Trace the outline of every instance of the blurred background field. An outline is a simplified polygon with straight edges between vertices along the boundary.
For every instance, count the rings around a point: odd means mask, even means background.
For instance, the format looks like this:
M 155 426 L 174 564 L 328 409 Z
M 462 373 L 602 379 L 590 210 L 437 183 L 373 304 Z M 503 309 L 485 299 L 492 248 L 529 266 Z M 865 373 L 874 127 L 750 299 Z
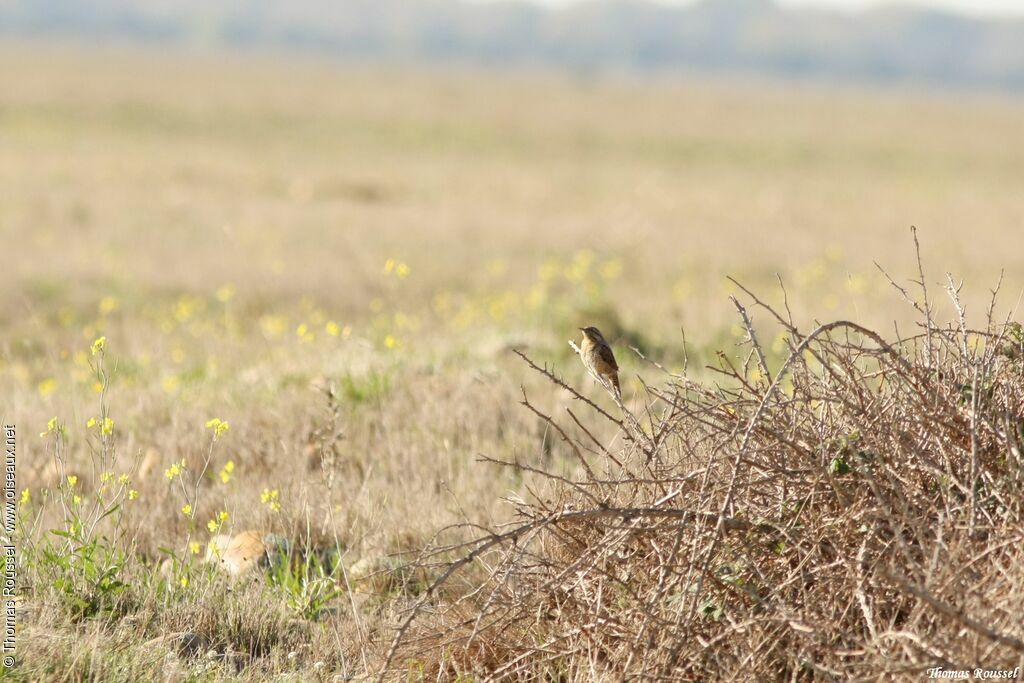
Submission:
M 430 311 L 431 299 L 447 292 L 457 307 L 463 294 L 528 296 L 531 286 L 568 280 L 567 263 L 593 260 L 587 276 L 615 282 L 601 298 L 632 323 L 664 337 L 684 324 L 706 326 L 708 312 L 719 308 L 724 273 L 766 279 L 780 271 L 809 306 L 841 311 L 864 289 L 876 290 L 873 261 L 906 254 L 908 225 L 919 224 L 928 261 L 966 276 L 1001 268 L 1019 281 L 1024 259 L 1015 242 L 1021 226 L 1021 103 L 1008 98 L 650 79 L 642 81 L 543 75 L 332 66 L 304 61 L 201 57 L 170 58 L 144 53 L 6 48 L 3 77 L 4 234 L 20 253 L 7 264 L 8 281 L 31 293 L 131 300 L 188 293 L 202 296 L 231 283 L 246 304 L 307 295 L 349 320 L 384 292 L 383 265 L 387 258 L 403 259 L 416 271 L 401 296 L 408 313 Z
M 98 438 L 85 424 L 99 413 L 100 383 L 90 366 L 93 340 L 106 337 L 107 364 L 116 368 L 108 395 L 118 474 L 127 474 L 137 498 L 123 501 L 136 572 L 160 566 L 162 545 L 185 553 L 190 528 L 206 544 L 205 520 L 226 510 L 232 528 L 339 539 L 347 564 L 412 549 L 445 523 L 507 515 L 501 496 L 525 491 L 521 476 L 484 468 L 477 455 L 558 463 L 558 441 L 517 404 L 522 384 L 545 409 L 558 410 L 570 400 L 536 379 L 509 351 L 520 347 L 596 397 L 600 394 L 565 344 L 582 324 L 598 324 L 616 347 L 628 400 L 644 371 L 627 347 L 634 345 L 671 368 L 682 367 L 684 329 L 691 373 L 704 379 L 717 351 L 739 354 L 728 274 L 779 303 L 778 273 L 798 322 L 846 317 L 889 331 L 912 312 L 875 268 L 877 261 L 904 285 L 917 272 L 909 226 L 917 225 L 930 281 L 938 290 L 947 270 L 965 281 L 969 317 L 979 321 L 1002 270 L 1005 306 L 1014 305 L 1024 285 L 1024 103 L 1014 94 L 817 84 L 738 77 L 631 75 L 433 65 L 338 63 L 307 57 L 208 52 L 168 54 L 145 48 L 9 42 L 0 45 L 0 232 L 5 249 L 0 331 L 2 418 L 19 426 L 19 473 L 27 538 L 58 522 L 61 480 L 44 433 L 52 416 L 67 425 L 67 464 L 90 493 L 102 485 L 90 459 Z M 111 676 L 120 671 L 117 623 L 79 639 L 48 595 L 42 570 L 25 568 L 24 647 L 63 671 L 90 647 Z M 257 676 L 324 660 L 335 670 L 359 671 L 373 655 L 365 640 L 335 641 L 360 624 L 343 604 L 311 655 L 288 661 L 288 648 L 262 651 Z M 198 520 L 190 521 L 164 471 L 180 459 L 198 471 L 208 446 L 207 420 L 215 416 L 231 423 L 214 455 Z M 320 447 L 330 413 L 319 388 L 333 384 L 341 397 L 330 477 Z M 385 600 L 371 610 L 381 629 L 389 622 Z M 280 511 L 260 493 L 278 491 Z M 166 622 L 189 623 L 184 607 Z

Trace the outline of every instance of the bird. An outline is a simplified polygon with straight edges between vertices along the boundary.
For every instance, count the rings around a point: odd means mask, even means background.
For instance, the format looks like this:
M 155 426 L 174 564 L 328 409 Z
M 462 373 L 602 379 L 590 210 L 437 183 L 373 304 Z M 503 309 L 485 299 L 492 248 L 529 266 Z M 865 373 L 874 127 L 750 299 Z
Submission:
M 584 334 L 579 350 L 581 359 L 587 369 L 602 381 L 612 387 L 616 398 L 621 401 L 621 391 L 618 376 L 618 366 L 611 347 L 597 328 L 592 326 L 578 328 Z

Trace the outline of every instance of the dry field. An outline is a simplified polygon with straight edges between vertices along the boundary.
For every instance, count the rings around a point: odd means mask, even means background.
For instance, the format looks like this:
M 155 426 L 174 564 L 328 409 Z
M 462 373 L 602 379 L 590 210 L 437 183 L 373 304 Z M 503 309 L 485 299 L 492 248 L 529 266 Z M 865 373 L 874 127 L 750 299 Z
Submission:
M 0 418 L 17 426 L 19 629 L 15 680 L 362 679 L 391 661 L 387 679 L 484 678 L 524 654 L 477 642 L 516 641 L 506 613 L 493 621 L 509 631 L 473 636 L 473 601 L 460 632 L 441 610 L 466 589 L 514 576 L 518 586 L 537 579 L 483 559 L 430 590 L 463 542 L 533 510 L 587 503 L 576 478 L 592 476 L 571 444 L 659 463 L 657 471 L 623 466 L 648 507 L 698 468 L 727 480 L 753 459 L 734 438 L 800 337 L 748 304 L 770 368 L 726 376 L 705 367 L 751 360 L 728 274 L 783 311 L 776 273 L 784 280 L 795 327 L 808 331 L 818 322 L 848 317 L 893 339 L 919 332 L 921 317 L 874 266 L 878 261 L 919 305 L 911 224 L 917 225 L 937 326 L 959 322 L 945 288 L 946 270 L 963 279 L 967 328 L 983 328 L 990 293 L 1003 271 L 999 320 L 1014 308 L 1024 284 L 1024 103 L 1010 99 L 693 81 L 590 79 L 527 73 L 438 72 L 237 57 L 178 56 L 9 45 L 0 49 L 0 233 L 5 250 L 0 323 Z M 828 657 L 879 662 L 901 647 L 900 673 L 919 675 L 927 662 L 952 664 L 956 640 L 994 665 L 1019 661 L 1020 625 L 986 623 L 1011 644 L 973 630 L 928 642 L 924 599 L 909 590 L 887 627 L 863 626 L 875 639 L 829 656 L 768 630 L 760 634 L 794 649 L 770 654 L 743 664 L 742 647 L 720 661 L 622 655 L 612 644 L 527 657 L 504 672 L 553 680 L 618 677 L 620 671 L 700 679 L 772 666 L 791 677 L 878 676 L 880 668 L 848 669 Z M 622 429 L 511 353 L 519 348 L 611 414 L 618 408 L 586 374 L 566 342 L 581 324 L 597 324 L 615 344 L 627 403 L 638 415 L 686 400 L 685 415 L 716 414 L 708 437 L 669 463 L 637 445 L 661 426 L 681 428 L 663 415 Z M 998 421 L 1023 415 L 1012 369 L 995 362 L 1014 332 L 993 325 L 992 336 L 943 337 L 962 383 L 995 402 Z M 1005 430 L 977 437 L 983 406 L 972 398 L 936 415 L 957 425 L 971 463 L 950 455 L 932 468 L 946 485 L 963 467 L 995 497 L 1016 446 Z M 815 383 L 813 361 L 780 390 L 807 398 L 799 439 L 857 441 L 873 423 L 830 414 L 818 433 L 804 422 L 833 391 L 888 392 L 872 377 L 840 387 Z M 970 542 L 1019 546 L 1020 518 L 992 519 L 975 484 L 938 506 L 956 528 L 970 498 Z M 779 467 L 805 499 L 841 518 L 897 484 L 846 485 L 839 508 L 792 464 Z M 688 505 L 752 525 L 765 501 L 711 482 Z M 228 576 L 214 539 L 250 530 L 271 556 L 241 576 Z M 701 618 L 740 630 L 742 608 L 724 599 L 700 602 Z M 927 381 L 951 381 L 908 346 L 906 353 L 932 374 L 906 382 L 912 396 L 943 395 Z M 434 614 L 407 631 L 425 639 L 389 649 L 412 603 Z M 869 362 L 835 341 L 819 352 L 856 374 Z M 679 647 L 652 639 L 669 617 L 650 610 L 639 615 L 652 652 Z M 901 512 L 927 515 L 935 480 L 900 483 L 924 492 Z M 729 554 L 735 571 L 754 562 L 724 539 L 699 552 Z M 643 599 L 686 611 L 662 581 Z M 917 457 L 894 429 L 877 437 L 908 458 Z M 674 373 L 686 368 L 686 382 L 639 360 L 631 344 Z M 960 583 L 948 577 L 930 598 L 942 606 Z M 792 636 L 820 628 L 787 611 Z M 632 633 L 596 600 L 609 632 Z M 983 609 L 1020 608 L 987 593 Z M 567 440 L 543 416 L 569 420 Z M 820 471 L 848 474 L 832 454 Z M 1004 577 L 1024 577 L 1019 552 Z M 776 556 L 802 541 L 773 539 Z M 429 561 L 415 562 L 426 545 L 442 549 Z M 718 538 L 725 523 L 712 522 L 703 533 Z M 613 598 L 624 614 L 634 593 Z M 911 571 L 909 588 L 932 583 Z

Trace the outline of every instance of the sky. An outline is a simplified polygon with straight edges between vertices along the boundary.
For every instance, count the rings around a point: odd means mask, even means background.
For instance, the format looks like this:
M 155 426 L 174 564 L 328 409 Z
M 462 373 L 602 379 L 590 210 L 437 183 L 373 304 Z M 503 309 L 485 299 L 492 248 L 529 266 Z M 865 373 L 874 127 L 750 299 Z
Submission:
M 862 10 L 873 6 L 899 4 L 933 8 L 950 9 L 965 14 L 983 16 L 993 16 L 1007 15 L 1024 16 L 1024 0 L 776 0 L 780 5 L 797 6 L 811 6 L 824 7 L 848 11 Z M 567 5 L 581 0 L 534 0 L 534 2 L 547 5 Z M 687 4 L 696 0 L 654 0 L 671 4 Z
M 984 15 L 998 15 L 1007 14 L 1024 15 L 1024 0 L 908 0 L 899 4 L 914 5 L 924 7 L 951 9 L 965 14 Z M 829 7 L 846 10 L 859 10 L 878 5 L 893 4 L 893 0 L 776 0 L 779 4 L 788 5 L 799 5 Z

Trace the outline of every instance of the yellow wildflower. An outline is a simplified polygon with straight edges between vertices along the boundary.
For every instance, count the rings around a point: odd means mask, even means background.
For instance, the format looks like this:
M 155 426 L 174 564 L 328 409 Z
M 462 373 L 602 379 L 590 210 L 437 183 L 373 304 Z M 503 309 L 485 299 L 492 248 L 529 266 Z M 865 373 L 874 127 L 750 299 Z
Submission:
M 272 338 L 277 337 L 284 333 L 288 321 L 283 316 L 267 315 L 263 315 L 259 320 L 260 327 L 265 337 Z
M 269 507 L 272 512 L 279 512 L 281 508 L 279 500 L 279 492 L 277 489 L 271 490 L 265 488 L 261 494 L 261 502 Z
M 542 264 L 538 270 L 538 277 L 542 282 L 546 282 L 550 281 L 556 277 L 560 271 L 561 267 L 558 261 L 554 259 L 548 259 Z
M 93 357 L 104 350 L 107 339 L 105 336 L 101 336 L 94 341 L 91 347 Z
M 47 378 L 38 383 L 37 389 L 41 397 L 47 397 L 55 391 L 57 387 L 57 383 L 55 379 L 51 378 Z
M 212 418 L 206 422 L 206 427 L 213 430 L 215 438 L 220 437 L 221 435 L 229 430 L 229 424 L 227 421 L 223 421 L 218 418 Z
M 234 286 L 231 284 L 225 284 L 216 291 L 216 299 L 222 303 L 226 303 L 234 297 L 236 291 Z
M 56 431 L 57 427 L 57 416 L 53 416 L 47 423 L 47 432 L 52 432 Z
M 600 271 L 601 277 L 606 280 L 612 280 L 618 278 L 622 271 L 622 263 L 620 259 L 616 258 L 607 261 L 602 264 Z
M 225 484 L 229 483 L 232 474 L 234 470 L 234 461 L 229 460 L 222 469 L 219 474 L 219 477 L 222 483 Z
M 78 477 L 75 475 L 69 475 L 67 478 L 67 483 L 70 488 L 74 488 L 78 481 Z
M 200 552 L 201 548 L 201 543 L 194 541 L 189 543 L 189 549 L 192 555 L 196 555 Z
M 593 261 L 593 253 L 588 250 L 580 250 L 574 257 L 571 263 L 565 269 L 564 274 L 567 280 L 571 282 L 581 282 L 587 277 L 590 267 Z
M 119 476 L 118 480 L 119 484 L 123 486 L 128 484 L 130 480 L 128 473 L 124 473 Z
M 180 298 L 174 305 L 172 309 L 172 314 L 175 320 L 179 323 L 184 323 L 189 321 L 199 309 L 203 307 L 204 302 L 196 297 L 185 295 Z
M 101 430 L 102 435 L 111 435 L 113 431 L 114 427 L 114 421 L 110 417 L 104 418 Z
M 133 501 L 137 499 L 139 495 L 138 491 L 134 489 L 132 489 L 128 491 L 128 500 Z
M 20 505 L 25 505 L 29 503 L 31 499 L 31 494 L 29 489 L 23 489 L 21 493 L 20 500 Z
M 118 310 L 120 305 L 118 299 L 112 296 L 106 296 L 101 299 L 98 306 L 99 313 L 102 315 L 107 315 Z
M 193 509 L 190 504 L 184 504 L 181 509 L 182 513 L 187 517 L 191 517 Z
M 217 532 L 229 518 L 229 514 L 225 511 L 220 511 L 215 517 L 208 522 L 207 527 L 211 533 Z
M 178 389 L 180 385 L 180 379 L 175 375 L 167 375 L 162 378 L 161 383 L 164 391 L 167 393 L 175 393 Z

